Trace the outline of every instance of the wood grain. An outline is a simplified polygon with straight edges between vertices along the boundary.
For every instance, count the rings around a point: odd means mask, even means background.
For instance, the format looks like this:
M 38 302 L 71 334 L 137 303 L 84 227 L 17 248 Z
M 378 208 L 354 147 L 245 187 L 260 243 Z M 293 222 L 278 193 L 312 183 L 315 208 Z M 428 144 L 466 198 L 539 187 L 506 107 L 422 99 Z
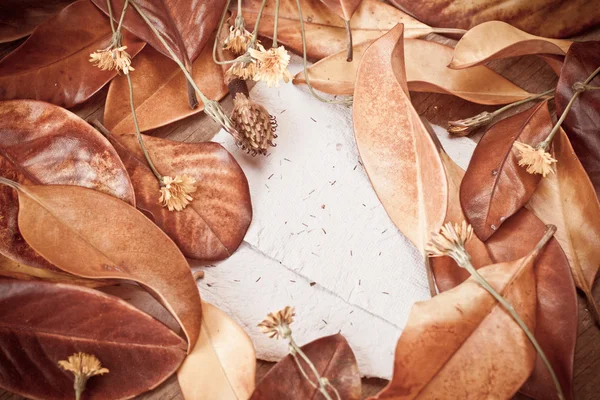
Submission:
M 579 400 L 596 400 L 600 384 L 600 329 L 594 323 L 585 307 L 585 301 L 580 296 L 578 307 L 579 313 L 578 336 L 575 357 L 574 387 L 575 397 Z M 544 61 L 534 56 L 525 56 L 508 59 L 491 61 L 488 66 L 529 92 L 539 93 L 556 85 L 557 77 Z M 425 93 L 411 93 L 412 101 L 418 113 L 434 124 L 445 126 L 448 120 L 454 120 L 472 116 L 482 111 L 491 111 L 497 107 L 484 106 L 468 102 L 449 95 Z M 195 142 L 209 140 L 218 130 L 218 125 L 201 113 L 173 124 L 148 132 L 154 136 L 187 142 Z M 70 110 L 87 120 L 102 119 L 107 89 L 106 87 L 86 102 Z M 183 400 L 175 375 L 154 390 L 137 398 L 145 400 Z M 373 395 L 386 385 L 387 381 L 380 379 L 363 379 L 363 394 L 365 398 Z M 258 360 L 257 365 L 257 382 L 275 364 Z M 600 27 L 577 37 L 574 40 L 600 40 Z M 445 44 L 454 45 L 457 41 L 432 34 L 425 38 Z M 0 390 L 0 400 L 23 400 L 22 397 Z M 0 45 L 0 58 L 16 46 L 12 43 Z M 222 103 L 226 110 L 231 110 L 232 104 L 229 95 Z M 600 299 L 600 285 L 597 284 L 594 291 L 595 298 Z M 528 398 L 519 394 L 516 399 L 522 400 Z M 510 115 L 523 110 L 517 107 Z

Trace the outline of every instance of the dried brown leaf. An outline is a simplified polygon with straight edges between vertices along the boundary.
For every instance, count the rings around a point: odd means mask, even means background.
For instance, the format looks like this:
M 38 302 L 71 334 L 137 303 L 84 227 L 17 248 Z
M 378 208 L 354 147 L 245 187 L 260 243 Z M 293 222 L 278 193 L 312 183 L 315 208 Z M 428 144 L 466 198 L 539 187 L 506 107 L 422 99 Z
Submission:
M 0 43 L 8 42 L 22 38 L 32 33 L 36 27 L 74 1 L 75 0 L 4 0 L 0 6 Z

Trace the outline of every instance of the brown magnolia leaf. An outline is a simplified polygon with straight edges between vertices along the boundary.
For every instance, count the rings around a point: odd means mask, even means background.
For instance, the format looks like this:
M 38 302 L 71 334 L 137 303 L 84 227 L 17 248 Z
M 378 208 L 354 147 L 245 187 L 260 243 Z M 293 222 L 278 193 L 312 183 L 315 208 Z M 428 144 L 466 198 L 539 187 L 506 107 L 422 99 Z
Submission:
M 171 60 L 167 58 L 151 47 L 146 47 L 135 59 L 135 69 L 144 73 L 131 73 L 131 79 L 134 90 L 134 103 L 139 124 L 141 131 L 153 129 L 182 119 L 186 117 L 204 111 L 204 106 L 200 104 L 192 110 L 185 98 L 181 93 L 186 88 L 186 79 L 180 68 Z M 104 125 L 114 133 L 135 133 L 129 98 L 129 88 L 126 76 L 119 76 L 112 81 L 109 89 L 104 112 Z M 206 96 L 217 101 L 221 99 L 228 93 L 228 89 L 223 80 L 223 73 L 221 67 L 212 61 L 212 46 L 206 46 L 203 51 L 193 64 L 193 76 L 196 83 Z
M 91 378 L 88 382 L 83 396 L 87 399 L 128 399 L 156 387 L 177 370 L 185 355 L 185 342 L 159 322 L 119 299 L 91 289 L 70 285 L 9 280 L 0 280 L 0 344 L 3 354 L 0 364 L 0 387 L 11 392 L 31 398 L 54 400 L 74 399 L 73 374 L 60 368 L 57 363 L 78 352 L 95 355 L 110 372 Z
M 555 174 L 551 174 L 542 180 L 529 202 L 528 206 L 544 223 L 555 224 L 558 228 L 556 237 L 564 250 L 571 266 L 576 285 L 584 292 L 596 320 L 600 322 L 600 310 L 593 297 L 592 288 L 600 266 L 600 205 L 593 186 L 577 157 L 565 132 L 561 129 L 553 141 L 552 155 L 557 161 L 555 168 Z
M 354 353 L 343 336 L 339 333 L 334 335 L 321 338 L 300 347 L 314 365 L 321 376 L 328 379 L 332 386 L 336 388 L 342 400 L 361 400 L 361 380 Z M 292 400 L 300 400 L 318 398 L 322 396 L 318 390 L 309 384 L 291 355 L 287 355 L 274 366 L 263 378 L 258 384 L 250 399 L 255 400 L 285 399 Z M 314 380 L 314 376 L 310 371 L 309 366 L 299 357 L 300 363 L 309 376 Z
M 350 21 L 354 13 L 360 4 L 362 0 L 320 0 L 324 4 L 332 11 L 341 18 L 346 21 Z
M 170 48 L 183 63 L 188 71 L 193 72 L 192 63 L 200 54 L 209 42 L 212 34 L 217 26 L 226 3 L 226 0 L 204 0 L 200 2 L 185 0 L 136 0 L 135 5 L 139 7 L 152 24 L 159 32 Z M 155 34 L 134 8 L 130 7 L 123 20 L 123 26 L 128 30 L 149 44 L 168 58 L 172 58 L 171 54 L 164 46 Z M 194 89 L 187 82 L 177 90 L 183 90 L 187 85 L 189 108 L 195 108 L 198 103 Z M 117 22 L 123 8 L 124 0 L 110 0 L 114 18 Z M 92 0 L 98 7 L 108 15 L 107 0 Z
M 540 58 L 545 61 L 557 76 L 560 76 L 565 57 L 558 55 L 537 55 L 538 58 Z
M 566 40 L 550 39 L 529 34 L 503 22 L 497 21 L 483 23 L 471 29 L 460 39 L 455 48 L 452 60 L 448 66 L 454 69 L 467 68 L 495 59 L 535 54 L 551 54 L 564 56 L 573 42 Z
M 88 0 L 78 0 L 41 24 L 23 44 L 6 57 L 0 61 L 0 100 L 21 99 L 33 99 L 46 101 L 67 108 L 87 100 L 113 78 L 117 75 L 117 71 L 102 71 L 89 62 L 90 53 L 107 47 L 112 37 L 112 32 L 107 18 Z M 123 44 L 127 46 L 127 52 L 134 57 L 143 47 L 144 43 L 124 30 L 123 35 Z
M 528 173 L 526 168 L 518 165 L 519 157 L 512 144 L 517 141 L 535 146 L 545 139 L 551 130 L 553 125 L 546 100 L 522 112 L 498 122 L 488 129 L 477 145 L 461 185 L 460 197 L 463 210 L 476 235 L 483 241 L 487 240 L 502 224 L 505 220 L 518 211 L 525 205 L 535 190 L 542 176 Z
M 524 99 L 532 95 L 485 66 L 478 66 L 465 71 L 448 69 L 447 65 L 452 57 L 452 47 L 434 42 L 416 39 L 404 39 L 404 49 L 407 81 L 409 91 L 452 94 L 471 102 L 494 105 L 499 104 L 505 104 Z M 373 41 L 366 41 L 354 47 L 354 61 L 347 63 L 345 51 L 340 52 L 319 61 L 308 68 L 311 86 L 326 93 L 342 95 L 353 95 L 356 75 L 361 57 Z M 304 73 L 300 71 L 295 77 L 293 83 L 306 83 Z
M 534 265 L 538 298 L 535 335 L 548 358 L 568 399 L 573 399 L 573 362 L 577 330 L 577 305 L 575 295 L 575 288 L 570 271 L 569 263 L 557 240 L 553 238 L 541 252 Z M 538 238 L 542 236 L 546 228 L 543 222 L 530 212 L 523 208 L 505 222 L 484 245 L 475 234 L 466 246 L 475 267 L 480 268 L 495 262 L 506 262 L 526 256 L 530 249 L 534 247 Z M 449 189 L 449 199 L 445 222 L 458 222 L 465 219 L 460 205 L 459 190 L 464 171 L 449 158 L 441 148 L 441 157 L 445 166 Z M 430 259 L 436 285 L 441 292 L 449 290 L 466 280 L 470 275 L 465 269 L 461 268 L 449 257 L 435 257 Z M 538 357 L 533 373 L 520 391 L 536 399 L 547 399 L 555 397 L 555 388 L 545 364 Z
M 74 1 L 75 0 L 4 0 L 0 6 L 0 43 L 8 42 L 22 38 L 31 34 L 36 27 Z
M 208 303 L 202 302 L 203 313 L 202 328 L 196 345 L 177 372 L 177 377 L 184 399 L 195 400 L 228 400 L 248 399 L 254 390 L 255 382 L 256 357 L 253 344 L 244 330 L 222 311 Z
M 1 177 L 2 183 L 14 185 L 19 194 L 19 213 L 18 222 L 21 233 L 31 247 L 50 262 L 67 272 L 81 277 L 93 279 L 127 279 L 140 283 L 158 298 L 175 317 L 181 326 L 188 340 L 188 350 L 192 349 L 198 337 L 201 319 L 201 305 L 199 293 L 186 260 L 174 243 L 144 215 L 133 207 L 118 199 L 100 192 L 76 186 L 62 186 L 58 185 L 38 186 L 17 185 Z
M 506 310 L 473 278 L 468 278 L 464 283 L 429 300 L 414 305 L 396 348 L 393 376 L 389 384 L 374 399 L 487 398 L 509 399 L 527 379 L 534 366 L 536 353 L 529 339 Z M 518 260 L 492 265 L 479 269 L 480 274 L 512 305 L 531 331 L 536 327 L 536 285 L 532 265 L 539 249 Z
M 562 125 L 568 135 L 574 150 L 590 178 L 594 186 L 597 196 L 600 196 L 600 91 L 592 90 L 583 93 L 575 100 Z M 574 94 L 573 84 L 577 82 L 584 82 L 600 65 L 600 41 L 590 41 L 588 42 L 574 43 L 569 50 L 565 59 L 564 67 L 561 71 L 555 94 L 556 114 L 561 116 L 566 106 Z M 593 86 L 600 86 L 600 74 L 589 83 Z
M 101 287 L 117 283 L 117 281 L 111 280 L 96 280 L 84 279 L 65 273 L 52 271 L 44 269 L 26 266 L 10 259 L 4 256 L 0 255 L 0 277 L 5 277 L 22 280 L 31 281 L 40 280 L 50 282 L 72 284 L 92 288 Z
M 160 187 L 158 181 L 149 168 L 135 135 L 111 135 L 110 139 L 123 161 L 131 177 L 136 193 L 136 205 L 174 241 L 186 257 L 208 261 L 222 260 L 230 256 L 241 244 L 252 218 L 252 209 L 248 184 L 245 174 L 232 155 L 219 144 L 214 142 L 192 143 L 183 143 L 148 136 L 144 136 L 144 143 L 158 171 L 167 176 L 186 175 L 193 177 L 196 181 L 197 190 L 192 194 L 193 200 L 184 210 L 176 212 L 170 211 L 159 203 Z
M 358 69 L 354 97 L 353 115 L 355 138 L 364 167 L 379 198 L 391 219 L 403 234 L 424 254 L 424 248 L 432 231 L 437 231 L 443 223 L 447 205 L 447 183 L 442 162 L 432 138 L 410 102 L 405 75 L 403 45 L 403 28 L 400 24 L 376 41 L 365 51 Z
M 22 184 L 67 185 L 75 185 L 95 189 L 119 198 L 131 204 L 135 204 L 133 188 L 124 166 L 116 152 L 105 138 L 79 117 L 64 109 L 44 102 L 25 100 L 0 102 L 0 175 Z M 33 267 L 57 270 L 57 268 L 39 255 L 25 242 L 19 231 L 17 220 L 19 205 L 16 191 L 2 184 L 0 188 L 0 206 L 2 217 L 0 221 L 0 253 L 23 264 Z
M 377 0 L 363 0 L 354 14 L 351 20 L 352 37 L 355 44 L 378 38 L 394 27 L 398 22 L 405 25 L 405 37 L 421 37 L 433 32 L 432 28 L 418 21 L 390 5 Z M 309 58 L 321 59 L 346 49 L 346 30 L 344 21 L 331 11 L 319 0 L 300 0 L 306 33 L 307 54 Z M 277 37 L 279 42 L 295 53 L 302 54 L 302 47 L 300 23 L 296 0 L 281 0 Z M 259 34 L 263 36 L 272 37 L 273 33 L 275 4 L 275 0 L 268 0 L 265 7 L 259 26 Z M 254 26 L 259 8 L 263 0 L 249 0 L 243 2 L 243 15 L 248 26 Z
M 594 2 L 583 0 L 558 1 L 554 0 L 531 0 L 525 1 L 499 0 L 457 0 L 449 2 L 444 0 L 414 1 L 407 0 L 392 0 L 392 3 L 422 21 L 435 26 L 468 29 L 488 21 L 503 21 L 532 34 L 551 37 L 568 37 L 574 35 L 600 23 L 600 10 Z M 487 39 L 497 39 L 500 33 L 497 33 Z

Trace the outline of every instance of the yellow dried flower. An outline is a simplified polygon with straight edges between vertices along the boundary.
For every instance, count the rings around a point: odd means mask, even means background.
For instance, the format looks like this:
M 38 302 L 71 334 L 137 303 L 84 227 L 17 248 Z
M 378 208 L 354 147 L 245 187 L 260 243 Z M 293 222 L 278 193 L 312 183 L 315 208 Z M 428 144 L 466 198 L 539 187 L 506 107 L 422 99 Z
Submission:
M 277 124 L 276 119 L 261 105 L 248 98 L 244 93 L 237 93 L 233 101 L 234 107 L 231 116 L 231 120 L 235 129 L 240 134 L 235 137 L 237 145 L 250 153 L 254 156 L 258 154 L 266 155 L 270 146 L 274 147 L 277 145 L 272 141 L 277 137 L 276 133 Z
M 173 178 L 165 175 L 162 179 L 160 191 L 161 193 L 159 200 L 162 203 L 163 207 L 167 207 L 169 211 L 180 211 L 186 208 L 186 207 L 193 199 L 190 194 L 196 191 L 195 179 L 187 175 L 178 175 Z
M 241 61 L 235 63 L 227 70 L 225 75 L 226 81 L 230 81 L 237 78 L 244 80 L 253 80 L 257 71 L 257 67 L 254 61 L 245 62 Z
M 73 373 L 75 377 L 74 386 L 76 395 L 76 399 L 80 399 L 81 395 L 85 389 L 86 384 L 88 379 L 94 376 L 106 374 L 110 371 L 106 368 L 102 368 L 101 363 L 96 356 L 89 354 L 78 352 L 68 357 L 68 360 L 64 360 L 58 361 L 58 365 L 65 370 Z
M 289 326 L 294 321 L 295 311 L 293 307 L 287 306 L 285 308 L 274 313 L 269 313 L 265 319 L 260 323 L 258 325 L 262 332 L 266 334 L 271 338 L 279 339 L 279 337 L 286 339 L 291 335 L 291 330 Z
M 454 225 L 450 222 L 443 225 L 439 233 L 434 233 L 431 239 L 428 243 L 425 250 L 431 256 L 436 257 L 449 255 L 459 248 L 464 248 L 467 242 L 471 239 L 473 232 L 472 226 L 463 220 L 461 224 L 455 223 Z
M 123 46 L 117 47 L 112 45 L 107 48 L 102 50 L 98 50 L 95 52 L 90 54 L 90 59 L 89 61 L 102 70 L 116 70 L 126 75 L 135 69 L 131 65 L 131 56 L 126 52 L 127 46 Z
M 516 141 L 512 144 L 517 151 L 519 159 L 519 165 L 523 167 L 527 167 L 526 171 L 530 174 L 540 174 L 545 178 L 550 172 L 554 172 L 552 168 L 552 164 L 558 162 L 551 155 L 541 148 L 537 149 L 527 144 Z
M 293 78 L 287 67 L 290 60 L 290 56 L 283 46 L 276 47 L 266 50 L 262 46 L 258 46 L 258 49 L 247 49 L 253 59 L 257 61 L 257 70 L 254 76 L 254 81 L 262 81 L 266 83 L 268 87 L 274 86 L 279 87 L 279 82 L 282 78 L 287 83 Z
M 229 36 L 224 40 L 223 47 L 225 50 L 229 50 L 235 55 L 241 55 L 245 53 L 252 38 L 252 34 L 246 30 L 243 24 L 240 26 L 231 26 Z

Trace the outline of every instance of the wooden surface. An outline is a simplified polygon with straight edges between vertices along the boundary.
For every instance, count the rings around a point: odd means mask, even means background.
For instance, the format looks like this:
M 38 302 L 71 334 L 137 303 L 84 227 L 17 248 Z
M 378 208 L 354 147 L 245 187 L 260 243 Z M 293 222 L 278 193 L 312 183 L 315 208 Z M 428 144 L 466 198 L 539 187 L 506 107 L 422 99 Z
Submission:
M 575 356 L 574 387 L 576 400 L 600 399 L 600 329 L 594 324 L 585 308 L 584 299 L 579 297 L 579 315 L 578 338 Z M 516 84 L 533 93 L 541 92 L 556 86 L 557 77 L 541 59 L 534 56 L 528 56 L 495 61 L 490 66 Z M 472 116 L 484 110 L 492 111 L 495 107 L 476 105 L 448 95 L 421 93 L 412 93 L 413 103 L 418 112 L 434 124 L 445 126 L 448 121 Z M 218 129 L 217 125 L 201 113 L 184 120 L 152 131 L 153 135 L 174 140 L 193 142 L 211 139 Z M 108 85 L 86 103 L 75 107 L 71 110 L 86 120 L 98 119 L 102 121 L 104 102 L 108 88 Z M 138 397 L 147 400 L 179 400 L 184 398 L 178 388 L 176 377 L 173 376 L 152 392 Z M 376 393 L 385 385 L 386 381 L 378 379 L 363 379 L 363 396 L 367 397 Z M 273 363 L 257 361 L 257 382 L 272 367 Z M 600 27 L 576 38 L 578 40 L 600 40 Z M 16 47 L 22 40 L 15 43 L 0 45 L 0 58 Z M 18 400 L 23 398 L 0 390 L 0 400 Z M 431 34 L 426 38 L 453 45 L 456 41 Z M 222 102 L 225 108 L 231 110 L 231 100 L 229 96 Z M 596 285 L 594 292 L 595 298 L 600 299 L 600 285 Z

